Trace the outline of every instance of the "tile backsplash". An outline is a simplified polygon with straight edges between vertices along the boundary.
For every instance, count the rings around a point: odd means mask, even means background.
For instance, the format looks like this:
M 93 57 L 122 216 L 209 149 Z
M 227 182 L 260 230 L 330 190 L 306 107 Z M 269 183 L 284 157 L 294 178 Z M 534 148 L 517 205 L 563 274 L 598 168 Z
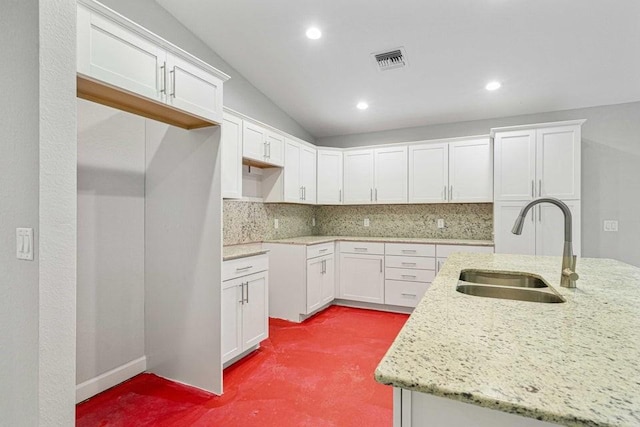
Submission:
M 223 226 L 224 244 L 229 245 L 308 235 L 315 235 L 395 237 L 418 237 L 452 239 L 492 240 L 493 222 L 493 207 L 492 203 L 470 204 L 431 204 L 385 205 L 323 206 L 297 205 L 293 204 L 267 204 L 255 202 L 224 200 L 223 207 Z M 437 229 L 437 219 L 444 219 L 445 228 Z M 363 227 L 364 218 L 369 218 L 370 227 Z M 274 228 L 274 219 L 279 220 L 279 229 Z M 312 226 L 312 220 L 315 216 L 318 226 Z
M 266 204 L 258 202 L 253 202 L 230 200 L 223 200 L 223 245 L 229 245 L 300 236 L 317 234 L 316 227 L 312 227 L 312 219 L 315 213 L 316 207 L 308 205 L 284 204 Z M 279 223 L 279 228 L 275 229 L 274 222 L 277 218 Z

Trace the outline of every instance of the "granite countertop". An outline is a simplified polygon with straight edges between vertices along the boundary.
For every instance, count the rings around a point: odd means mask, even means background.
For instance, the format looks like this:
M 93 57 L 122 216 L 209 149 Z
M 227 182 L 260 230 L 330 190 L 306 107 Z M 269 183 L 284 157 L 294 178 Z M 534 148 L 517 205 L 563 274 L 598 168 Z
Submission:
M 445 239 L 421 238 L 393 237 L 365 237 L 343 236 L 303 236 L 286 239 L 270 240 L 264 243 L 294 244 L 297 245 L 313 245 L 323 243 L 338 241 L 382 242 L 391 243 L 410 243 L 433 244 L 465 245 L 484 246 L 494 246 L 494 242 L 490 240 L 467 240 Z
M 615 260 L 601 259 L 578 259 L 577 271 L 580 276 L 575 290 L 559 287 L 561 258 L 487 254 L 455 254 L 450 257 L 376 369 L 375 378 L 380 383 L 431 394 L 542 420 L 572 426 L 640 425 L 640 269 Z M 455 291 L 460 271 L 465 268 L 530 272 L 541 276 L 566 299 L 566 303 L 548 304 L 485 298 L 462 294 Z
M 250 243 L 248 244 L 244 244 L 224 246 L 223 249 L 223 261 L 226 261 L 234 259 L 264 254 L 268 252 L 268 249 L 262 249 L 262 243 Z

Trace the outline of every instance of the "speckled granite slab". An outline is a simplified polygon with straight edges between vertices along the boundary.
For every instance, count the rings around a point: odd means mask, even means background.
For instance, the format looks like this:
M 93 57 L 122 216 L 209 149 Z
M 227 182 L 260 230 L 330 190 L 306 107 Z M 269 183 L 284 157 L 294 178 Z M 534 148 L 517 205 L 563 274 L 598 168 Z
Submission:
M 374 377 L 381 383 L 449 398 L 507 412 L 570 426 L 640 426 L 640 269 L 618 261 L 603 259 L 578 259 L 577 271 L 580 275 L 576 290 L 559 287 L 561 258 L 487 254 L 453 254 L 448 260 L 377 368 Z M 547 304 L 476 297 L 455 292 L 459 274 L 465 268 L 530 272 L 542 276 L 567 300 L 564 304 Z
M 372 242 L 399 243 L 420 243 L 424 244 L 457 245 L 490 246 L 494 245 L 493 241 L 487 240 L 444 239 L 419 238 L 399 237 L 369 237 L 347 236 L 302 236 L 292 238 L 272 240 L 266 241 L 269 243 L 293 244 L 300 245 L 311 245 L 336 241 L 349 241 Z
M 249 244 L 245 244 L 228 246 L 223 246 L 223 260 L 225 261 L 240 258 L 263 254 L 268 252 L 268 249 L 263 249 L 261 243 L 253 243 Z

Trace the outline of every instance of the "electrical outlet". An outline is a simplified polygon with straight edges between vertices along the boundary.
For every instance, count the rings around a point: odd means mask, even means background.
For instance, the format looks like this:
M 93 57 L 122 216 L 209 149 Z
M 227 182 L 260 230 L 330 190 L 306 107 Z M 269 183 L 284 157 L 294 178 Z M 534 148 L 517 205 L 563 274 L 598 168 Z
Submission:
M 274 219 L 274 228 L 277 229 L 279 228 L 279 221 L 278 219 Z
M 364 227 L 369 227 L 370 225 L 370 223 L 369 218 L 365 218 L 364 221 Z
M 437 228 L 439 229 L 443 229 L 445 226 L 444 219 L 438 219 L 437 222 Z
M 312 226 L 314 226 L 315 228 L 316 224 L 316 219 L 314 216 L 312 219 Z
M 618 221 L 616 220 L 604 220 L 604 227 L 603 227 L 605 232 L 617 232 L 618 230 Z

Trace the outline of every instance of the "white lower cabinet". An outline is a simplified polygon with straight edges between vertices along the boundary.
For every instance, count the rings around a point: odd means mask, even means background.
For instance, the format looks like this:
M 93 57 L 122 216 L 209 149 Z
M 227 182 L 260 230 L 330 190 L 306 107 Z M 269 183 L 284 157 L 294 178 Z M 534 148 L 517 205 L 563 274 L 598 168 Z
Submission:
M 307 260 L 306 315 L 311 313 L 334 300 L 335 294 L 335 259 L 333 254 Z
M 311 246 L 274 243 L 264 243 L 262 247 L 269 250 L 270 264 L 270 278 L 269 313 L 271 317 L 284 319 L 295 322 L 300 322 L 316 312 L 329 305 L 335 298 L 335 267 L 334 242 L 310 245 Z
M 430 394 L 398 388 L 394 388 L 393 407 L 393 427 L 429 427 L 433 426 L 464 427 L 470 426 L 479 427 L 550 427 L 558 425 L 552 423 L 505 412 Z
M 262 341 L 268 337 L 268 271 L 264 270 L 259 272 L 226 280 L 222 284 L 222 361 L 225 363 L 247 351 L 256 348 Z M 253 261 L 257 261 L 261 264 L 266 255 L 244 258 L 249 263 L 253 265 Z
M 384 244 L 363 242 L 345 242 L 341 243 L 340 266 L 340 291 L 339 295 L 341 299 L 371 303 L 384 304 Z
M 425 244 L 386 243 L 385 248 L 385 291 L 384 304 L 407 307 L 415 307 L 421 299 L 435 277 L 435 245 Z

